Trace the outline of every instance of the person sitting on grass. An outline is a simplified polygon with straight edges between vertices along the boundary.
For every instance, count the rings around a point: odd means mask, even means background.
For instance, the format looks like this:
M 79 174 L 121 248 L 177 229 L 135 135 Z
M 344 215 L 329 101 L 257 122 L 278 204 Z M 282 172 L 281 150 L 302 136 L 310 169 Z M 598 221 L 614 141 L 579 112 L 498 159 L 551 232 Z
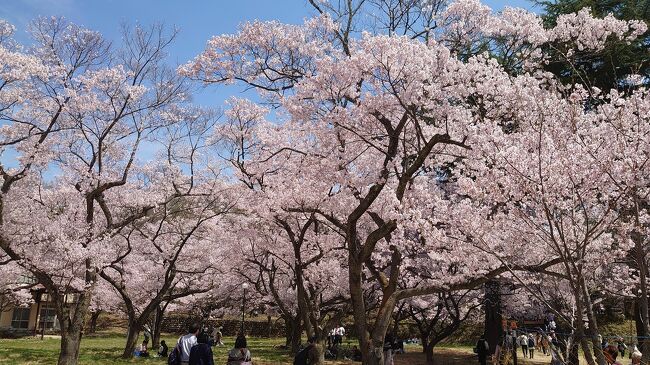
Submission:
M 316 338 L 317 337 L 313 336 L 308 339 L 308 345 L 296 354 L 293 364 L 296 365 L 300 365 L 317 364 L 319 356 L 316 347 Z
M 229 351 L 228 356 L 228 360 L 227 365 L 252 365 L 251 358 L 251 354 L 247 347 L 247 342 L 245 337 L 243 333 L 240 333 L 235 340 L 235 344 L 234 348 Z
M 160 343 L 160 346 L 158 352 L 158 356 L 161 357 L 167 357 L 168 355 L 168 347 L 165 341 L 163 339 Z
M 210 340 L 209 335 L 205 332 L 201 332 L 197 338 L 197 344 L 192 347 L 190 351 L 189 361 L 189 365 L 214 365 L 213 354 L 212 349 L 210 345 Z
M 361 361 L 362 359 L 362 354 L 358 347 L 355 345 L 352 350 L 352 360 L 355 361 Z
M 142 342 L 139 353 L 139 357 L 149 357 L 149 355 L 147 346 L 147 342 L 146 340 Z

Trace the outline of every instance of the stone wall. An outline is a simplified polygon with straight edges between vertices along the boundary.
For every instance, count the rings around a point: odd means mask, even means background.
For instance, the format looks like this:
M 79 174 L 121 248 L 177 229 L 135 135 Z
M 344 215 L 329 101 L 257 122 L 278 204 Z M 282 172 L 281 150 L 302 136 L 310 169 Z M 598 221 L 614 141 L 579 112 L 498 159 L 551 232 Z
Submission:
M 223 335 L 226 336 L 236 336 L 239 332 L 241 328 L 241 320 L 231 319 L 217 319 L 203 320 L 196 318 L 185 316 L 169 316 L 164 318 L 161 326 L 162 332 L 178 334 L 185 333 L 190 324 L 194 322 L 200 323 L 204 326 L 211 328 L 221 326 Z M 244 331 L 247 336 L 262 337 L 277 337 L 284 336 L 284 325 L 283 321 L 275 321 L 247 320 L 245 323 Z

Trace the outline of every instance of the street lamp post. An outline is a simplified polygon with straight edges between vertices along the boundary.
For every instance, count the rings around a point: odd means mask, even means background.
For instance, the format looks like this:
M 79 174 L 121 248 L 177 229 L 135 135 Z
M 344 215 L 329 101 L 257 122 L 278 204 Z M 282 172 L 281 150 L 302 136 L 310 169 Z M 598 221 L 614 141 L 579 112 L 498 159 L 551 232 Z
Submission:
M 249 285 L 246 283 L 245 282 L 242 286 L 242 312 L 241 331 L 240 331 L 242 335 L 244 334 L 245 316 L 245 306 L 246 290 L 248 289 Z

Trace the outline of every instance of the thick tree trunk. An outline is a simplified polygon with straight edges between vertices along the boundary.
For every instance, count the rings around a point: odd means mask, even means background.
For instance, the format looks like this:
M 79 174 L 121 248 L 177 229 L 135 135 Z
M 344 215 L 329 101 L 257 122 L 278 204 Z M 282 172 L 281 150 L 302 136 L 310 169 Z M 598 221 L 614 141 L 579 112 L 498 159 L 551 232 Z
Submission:
M 161 331 L 162 323 L 164 316 L 164 311 L 166 307 L 159 305 L 156 309 L 152 329 L 151 327 L 152 333 L 152 348 L 157 349 L 160 345 Z
M 351 299 L 353 310 L 354 323 L 359 339 L 359 345 L 362 356 L 362 361 L 364 365 L 383 365 L 383 339 L 380 341 L 372 341 L 366 324 L 367 316 L 363 295 L 362 278 L 362 270 L 361 263 L 357 263 L 354 253 L 350 253 L 349 260 L 349 282 Z
M 121 357 L 125 359 L 133 358 L 135 349 L 137 345 L 137 341 L 139 334 L 143 329 L 144 325 L 149 321 L 153 314 L 157 313 L 161 303 L 157 303 L 159 304 L 147 306 L 138 316 L 133 310 L 129 311 L 128 310 L 129 324 L 127 335 L 127 339 L 123 353 Z
M 92 312 L 92 313 L 89 326 L 89 333 L 95 333 L 97 329 L 97 322 L 99 317 L 101 313 L 101 311 L 94 311 L 96 312 Z
M 497 345 L 501 345 L 499 339 L 503 338 L 503 321 L 501 307 L 501 287 L 499 281 L 490 281 L 485 283 L 484 290 L 485 300 L 484 305 L 485 311 L 485 328 L 484 332 L 485 338 L 488 342 L 489 346 L 489 354 L 494 354 Z
M 300 346 L 302 331 L 302 322 L 300 317 L 296 316 L 295 320 L 292 321 L 290 325 L 290 341 L 289 346 L 290 344 L 291 353 L 294 354 L 298 352 Z
M 325 363 L 325 356 L 324 358 L 325 352 L 325 347 L 322 341 L 317 341 L 316 346 L 315 344 L 314 350 L 317 355 L 317 361 L 314 365 L 324 365 Z
M 433 342 L 425 341 L 423 338 L 423 344 L 422 342 L 424 352 L 426 357 L 426 364 L 429 365 L 434 365 L 434 344 Z
M 70 328 L 62 332 L 60 352 L 57 364 L 60 365 L 76 365 L 78 361 L 80 345 L 82 334 L 81 328 L 75 328 L 75 326 L 71 326 Z
M 287 318 L 284 318 L 285 326 L 284 332 L 285 336 L 285 346 L 289 349 L 291 348 L 293 337 L 293 329 L 295 325 L 292 320 L 288 320 Z
M 598 365 L 607 365 L 607 362 L 604 356 L 602 346 L 601 335 L 600 337 L 597 321 L 594 313 L 593 312 L 593 307 L 591 301 L 584 279 L 580 276 L 580 285 L 582 289 L 582 293 L 585 305 L 584 304 L 584 309 L 587 315 L 589 325 L 588 332 L 590 337 L 595 358 Z
M 567 361 L 567 365 L 579 365 L 579 348 L 578 343 L 575 339 L 575 338 L 571 340 L 569 348 L 567 352 L 568 352 Z
M 650 332 L 650 318 L 647 285 L 648 269 L 646 261 L 646 255 L 643 244 L 644 238 L 637 232 L 633 232 L 632 237 L 635 244 L 635 260 L 638 268 L 639 276 L 639 287 L 640 291 L 639 296 L 635 302 L 638 313 L 638 318 L 636 322 L 637 326 L 637 335 L 639 338 L 639 348 L 642 353 L 642 357 L 641 364 L 648 364 L 650 361 Z
M 61 341 L 59 357 L 57 365 L 76 365 L 78 361 L 81 340 L 86 317 L 88 312 L 90 297 L 90 293 L 82 293 L 77 297 L 78 301 L 74 303 L 68 303 L 65 296 L 58 296 L 56 305 L 57 307 L 57 313 L 61 330 Z
M 81 340 L 85 323 L 89 310 L 91 295 L 96 277 L 93 272 L 87 271 L 86 282 L 91 284 L 86 290 L 75 295 L 76 301 L 70 303 L 66 295 L 62 295 L 53 288 L 48 288 L 52 294 L 55 304 L 61 330 L 61 343 L 57 365 L 77 365 L 78 361 Z M 85 266 L 91 267 L 88 259 Z
M 140 332 L 140 325 L 136 323 L 130 322 L 127 333 L 127 338 L 123 354 L 120 356 L 125 359 L 129 359 L 134 356 L 134 352 L 136 348 Z

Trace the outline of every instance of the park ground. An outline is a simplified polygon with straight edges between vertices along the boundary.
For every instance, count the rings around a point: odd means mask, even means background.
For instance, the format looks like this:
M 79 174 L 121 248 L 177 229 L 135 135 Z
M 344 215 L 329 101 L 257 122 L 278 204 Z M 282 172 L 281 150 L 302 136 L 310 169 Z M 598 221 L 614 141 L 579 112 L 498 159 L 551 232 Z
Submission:
M 43 365 L 55 364 L 59 347 L 59 339 L 55 337 L 50 337 L 42 340 L 33 338 L 11 339 L 0 339 L 0 364 Z M 166 363 L 161 358 L 136 358 L 125 360 L 119 358 L 125 337 L 113 334 L 108 334 L 100 336 L 85 338 L 82 342 L 80 357 L 80 365 L 137 364 L 149 365 Z M 253 355 L 253 361 L 255 365 L 292 364 L 292 359 L 278 347 L 282 342 L 282 338 L 250 338 L 248 343 Z M 477 360 L 470 347 L 464 346 L 441 347 L 436 350 L 436 365 L 468 365 L 477 364 Z M 415 345 L 408 345 L 406 349 L 408 353 L 395 356 L 395 365 L 425 365 L 424 355 L 420 352 L 420 347 Z M 215 364 L 225 364 L 228 350 L 234 342 L 234 338 L 225 338 L 225 346 L 215 348 Z M 534 360 L 519 361 L 519 365 L 541 365 L 550 363 L 550 357 L 539 354 Z M 360 363 L 345 360 L 325 362 L 332 365 L 351 365 Z M 169 335 L 163 338 L 168 343 L 174 343 L 177 337 Z M 623 364 L 627 365 L 629 360 L 625 359 Z M 350 347 L 355 343 L 349 342 Z

